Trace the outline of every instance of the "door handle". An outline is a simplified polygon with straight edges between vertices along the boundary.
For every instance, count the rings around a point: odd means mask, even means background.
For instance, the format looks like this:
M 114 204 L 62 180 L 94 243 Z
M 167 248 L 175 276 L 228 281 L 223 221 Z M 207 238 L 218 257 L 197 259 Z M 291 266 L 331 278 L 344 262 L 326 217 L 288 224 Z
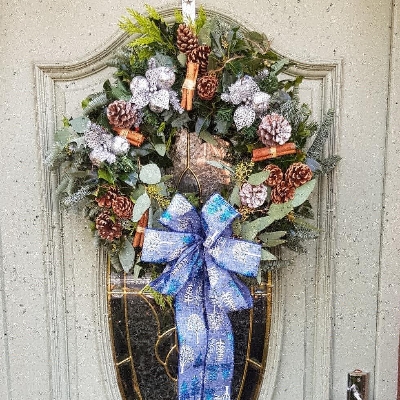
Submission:
M 347 400 L 368 400 L 368 374 L 358 369 L 348 374 Z

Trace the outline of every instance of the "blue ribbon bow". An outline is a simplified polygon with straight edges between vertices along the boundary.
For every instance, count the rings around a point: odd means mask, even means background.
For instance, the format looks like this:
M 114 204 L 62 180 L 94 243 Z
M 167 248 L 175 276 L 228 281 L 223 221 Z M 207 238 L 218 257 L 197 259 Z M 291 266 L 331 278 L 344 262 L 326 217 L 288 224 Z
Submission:
M 161 275 L 149 284 L 162 294 L 175 296 L 175 312 L 179 349 L 178 400 L 196 399 L 201 400 L 229 400 L 234 363 L 233 352 L 233 334 L 228 312 L 252 307 L 252 299 L 248 289 L 233 273 L 256 277 L 261 255 L 261 247 L 257 244 L 231 238 L 232 232 L 231 223 L 240 214 L 218 194 L 212 195 L 202 208 L 200 216 L 194 207 L 181 194 L 176 194 L 159 220 L 169 231 L 146 229 L 142 253 L 142 261 L 168 264 Z

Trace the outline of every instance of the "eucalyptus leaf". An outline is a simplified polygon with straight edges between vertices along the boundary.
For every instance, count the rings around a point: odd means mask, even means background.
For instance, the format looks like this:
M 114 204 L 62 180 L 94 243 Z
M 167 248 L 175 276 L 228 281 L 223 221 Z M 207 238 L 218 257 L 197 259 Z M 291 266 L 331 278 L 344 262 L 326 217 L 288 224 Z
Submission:
M 126 176 L 124 180 L 124 182 L 128 184 L 129 186 L 134 187 L 135 187 L 138 180 L 138 174 L 136 172 L 132 172 Z
M 147 209 L 149 208 L 151 204 L 151 200 L 147 193 L 145 193 L 138 197 L 138 198 L 135 203 L 131 219 L 134 222 L 138 222 L 139 220 Z
M 56 141 L 62 146 L 64 146 L 71 141 L 71 137 L 72 133 L 70 128 L 68 127 L 63 127 L 63 128 L 56 131 L 55 134 Z
M 292 203 L 293 207 L 296 207 L 300 205 L 305 201 L 306 201 L 312 192 L 314 188 L 316 183 L 316 179 L 312 179 L 299 187 L 296 189 L 294 199 L 293 197 Z
M 186 66 L 187 57 L 185 53 L 180 52 L 177 57 L 178 61 L 179 62 L 181 66 Z
M 145 193 L 145 186 L 141 184 L 133 191 L 132 192 L 130 196 L 133 201 L 136 201 L 139 197 Z
M 260 171 L 262 172 L 255 173 L 249 176 L 248 181 L 249 184 L 257 186 L 264 182 L 266 180 L 267 180 L 270 174 L 270 171 Z
M 69 122 L 72 128 L 78 133 L 83 133 L 87 128 L 88 124 L 90 120 L 86 117 L 82 116 L 71 120 Z
M 229 200 L 229 202 L 230 204 L 240 206 L 241 204 L 239 193 L 240 188 L 239 188 L 238 184 L 237 186 L 236 184 L 232 190 Z
M 262 217 L 255 220 L 251 222 L 246 222 L 242 223 L 242 225 L 241 236 L 246 240 L 254 240 L 258 233 L 266 228 L 275 221 L 274 220 L 274 219 L 269 216 L 265 216 L 267 217 Z
M 139 176 L 140 181 L 147 184 L 155 184 L 161 181 L 161 172 L 159 167 L 155 164 L 148 164 L 143 166 L 142 165 Z
M 156 151 L 159 155 L 163 157 L 165 155 L 166 151 L 166 144 L 164 143 L 158 143 L 153 145 Z
M 123 245 L 119 253 L 119 259 L 124 271 L 127 273 L 129 272 L 133 265 L 135 260 L 135 251 L 130 241 L 125 238 L 123 244 Z
M 290 201 L 280 204 L 271 204 L 270 209 L 269 207 L 268 215 L 275 220 L 279 220 L 283 218 L 290 212 L 293 210 L 293 206 L 292 201 Z
M 264 249 L 262 249 L 261 252 L 261 260 L 266 261 L 273 261 L 277 259 L 273 254 L 268 251 Z
M 140 264 L 136 263 L 134 266 L 133 273 L 133 277 L 134 279 L 138 279 L 141 271 L 142 270 L 142 266 Z
M 198 117 L 198 118 L 195 125 L 195 131 L 198 135 L 202 130 L 206 130 L 208 127 L 210 123 L 210 120 L 206 118 L 202 117 Z
M 234 172 L 232 168 L 227 165 L 220 162 L 211 160 L 207 160 L 206 163 L 212 166 L 220 169 L 224 169 L 227 170 L 232 173 Z
M 199 133 L 199 137 L 205 141 L 206 142 L 214 146 L 218 146 L 218 142 L 216 141 L 214 137 L 210 132 L 204 130 Z

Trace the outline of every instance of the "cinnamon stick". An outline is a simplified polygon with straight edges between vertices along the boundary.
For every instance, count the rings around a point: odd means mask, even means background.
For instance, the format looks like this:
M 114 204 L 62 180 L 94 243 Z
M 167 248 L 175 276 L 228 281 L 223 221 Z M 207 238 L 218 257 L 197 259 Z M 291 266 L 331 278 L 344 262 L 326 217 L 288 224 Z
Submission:
M 138 222 L 132 245 L 134 247 L 143 247 L 144 235 L 144 231 L 147 226 L 149 217 L 149 212 L 147 209 Z
M 290 154 L 294 154 L 297 152 L 295 144 L 291 142 L 282 145 L 278 145 L 273 147 L 267 147 L 255 149 L 253 150 L 252 159 L 253 162 L 262 161 L 268 159 L 275 158 L 281 156 Z
M 118 128 L 114 128 L 115 132 L 120 136 L 125 137 L 130 144 L 134 146 L 139 147 L 143 144 L 145 138 L 139 131 L 135 131 L 127 129 Z
M 197 77 L 199 68 L 199 64 L 189 61 L 187 64 L 187 68 L 186 77 L 182 87 L 182 94 L 181 107 L 188 111 L 192 110 L 192 105 L 196 84 Z

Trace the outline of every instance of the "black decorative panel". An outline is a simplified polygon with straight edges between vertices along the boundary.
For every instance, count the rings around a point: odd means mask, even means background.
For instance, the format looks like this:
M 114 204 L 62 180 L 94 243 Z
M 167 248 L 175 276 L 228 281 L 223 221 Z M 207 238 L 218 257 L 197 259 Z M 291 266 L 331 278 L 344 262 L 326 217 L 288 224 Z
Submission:
M 142 294 L 141 289 L 149 282 L 144 279 L 134 279 L 132 275 L 110 271 L 108 275 L 108 295 L 109 317 L 114 359 L 120 389 L 123 400 L 175 400 L 177 396 L 176 382 L 177 378 L 178 351 L 175 330 L 173 309 L 167 307 L 163 309 L 157 305 L 152 297 Z M 271 275 L 268 275 L 268 282 L 253 289 L 254 309 L 230 313 L 234 333 L 235 347 L 235 369 L 232 384 L 232 398 L 236 400 L 256 400 L 260 389 L 266 362 L 271 312 Z

